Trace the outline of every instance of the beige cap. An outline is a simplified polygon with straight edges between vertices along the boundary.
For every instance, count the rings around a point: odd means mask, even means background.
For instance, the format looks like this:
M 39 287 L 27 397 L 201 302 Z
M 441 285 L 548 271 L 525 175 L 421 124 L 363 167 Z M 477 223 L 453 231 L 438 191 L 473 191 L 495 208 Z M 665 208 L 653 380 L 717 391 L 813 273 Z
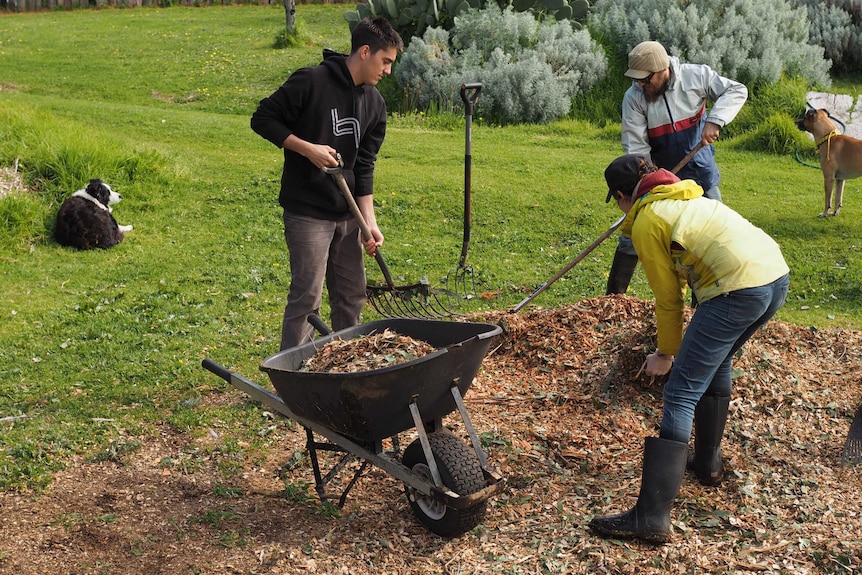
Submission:
M 669 66 L 669 58 L 667 52 L 661 43 L 653 41 L 645 41 L 634 47 L 628 56 L 628 63 L 629 69 L 625 72 L 625 76 L 637 80 L 645 78 L 651 74 L 657 72 L 667 69 Z

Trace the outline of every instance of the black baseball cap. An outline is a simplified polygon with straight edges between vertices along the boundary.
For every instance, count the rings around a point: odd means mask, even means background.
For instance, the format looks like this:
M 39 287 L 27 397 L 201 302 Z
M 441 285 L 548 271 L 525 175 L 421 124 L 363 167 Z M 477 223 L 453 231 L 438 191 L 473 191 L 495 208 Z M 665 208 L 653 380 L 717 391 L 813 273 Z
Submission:
M 643 163 L 651 164 L 651 160 L 649 156 L 640 154 L 626 154 L 615 159 L 607 168 L 604 173 L 608 188 L 606 203 L 609 203 L 615 191 L 619 191 L 630 197 L 640 179 L 640 168 Z

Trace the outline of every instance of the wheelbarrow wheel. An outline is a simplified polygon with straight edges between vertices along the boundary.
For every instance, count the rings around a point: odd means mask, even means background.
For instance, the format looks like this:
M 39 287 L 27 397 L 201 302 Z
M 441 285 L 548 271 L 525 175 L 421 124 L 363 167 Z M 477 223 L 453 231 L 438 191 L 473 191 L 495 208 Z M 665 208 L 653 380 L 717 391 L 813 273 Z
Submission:
M 444 485 L 458 495 L 468 495 L 484 488 L 484 475 L 475 452 L 451 432 L 439 431 L 428 435 L 429 443 Z M 487 502 L 483 501 L 465 509 L 454 509 L 418 491 L 405 483 L 405 491 L 414 513 L 421 523 L 435 533 L 445 537 L 453 537 L 465 533 L 480 523 L 485 515 Z M 420 440 L 416 439 L 407 448 L 402 459 L 404 465 L 429 480 L 433 481 Z

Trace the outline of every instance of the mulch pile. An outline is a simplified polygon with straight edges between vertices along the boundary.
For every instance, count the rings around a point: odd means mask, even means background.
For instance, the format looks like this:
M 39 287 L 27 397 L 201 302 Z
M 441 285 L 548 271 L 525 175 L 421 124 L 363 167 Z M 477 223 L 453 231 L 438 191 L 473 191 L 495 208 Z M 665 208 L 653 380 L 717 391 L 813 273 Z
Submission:
M 774 321 L 757 333 L 734 364 L 734 391 L 723 446 L 727 470 L 722 486 L 708 489 L 687 475 L 673 510 L 674 541 L 662 547 L 596 538 L 585 527 L 593 515 L 626 510 L 634 504 L 639 489 L 643 438 L 656 435 L 661 416 L 662 383 L 637 374 L 655 343 L 653 303 L 624 296 L 607 296 L 556 309 L 489 313 L 471 319 L 503 326 L 464 401 L 494 467 L 506 478 L 505 490 L 490 501 L 484 523 L 463 537 L 449 540 L 435 536 L 414 520 L 401 483 L 375 467 L 356 484 L 338 518 L 329 517 L 310 488 L 307 498 L 297 497 L 297 487 L 313 481 L 300 427 L 275 415 L 265 423 L 275 445 L 265 459 L 247 459 L 241 476 L 222 478 L 218 466 L 232 455 L 219 449 L 230 429 L 213 428 L 211 437 L 193 437 L 164 425 L 158 432 L 137 437 L 144 446 L 121 463 L 73 461 L 57 475 L 50 491 L 42 495 L 0 493 L 0 571 L 20 574 L 117 573 L 287 574 L 520 573 L 862 573 L 862 466 L 842 465 L 841 453 L 852 417 L 862 397 L 862 334 L 847 329 L 814 329 Z M 212 454 L 203 466 L 164 466 L 166 458 L 180 463 L 199 451 Z M 246 402 L 242 392 L 229 392 L 211 401 Z M 466 436 L 456 413 L 445 421 L 460 436 Z M 225 495 L 226 484 L 240 489 L 235 496 Z

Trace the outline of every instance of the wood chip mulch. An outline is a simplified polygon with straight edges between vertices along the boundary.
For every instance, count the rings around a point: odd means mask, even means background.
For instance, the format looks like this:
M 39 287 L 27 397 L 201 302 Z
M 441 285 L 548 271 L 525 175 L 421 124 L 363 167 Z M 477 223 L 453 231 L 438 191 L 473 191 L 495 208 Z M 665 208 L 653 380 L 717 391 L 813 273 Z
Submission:
M 210 434 L 199 438 L 165 425 L 135 436 L 144 446 L 120 462 L 70 461 L 45 494 L 0 493 L 0 571 L 28 575 L 111 573 L 296 574 L 524 574 L 528 573 L 689 574 L 845 574 L 862 572 L 862 466 L 844 466 L 840 457 L 853 415 L 862 398 L 862 332 L 842 329 L 817 329 L 773 321 L 755 335 L 734 363 L 734 392 L 722 448 L 727 469 L 722 486 L 708 489 L 687 475 L 673 509 L 673 542 L 660 547 L 595 537 L 585 526 L 594 515 L 623 511 L 634 505 L 639 488 L 643 439 L 656 434 L 661 415 L 662 383 L 637 374 L 655 343 L 653 303 L 622 295 L 585 300 L 560 309 L 534 309 L 515 314 L 492 312 L 471 319 L 502 325 L 464 402 L 493 466 L 507 479 L 505 489 L 490 501 L 484 523 L 461 538 L 441 539 L 415 521 L 400 481 L 374 467 L 355 485 L 338 517 L 327 515 L 310 487 L 308 498 L 296 497 L 296 486 L 313 482 L 302 428 L 261 408 L 261 424 L 274 446 L 267 454 L 241 460 L 242 474 L 224 477 L 219 470 L 236 455 L 223 449 L 231 430 L 214 423 Z M 211 402 L 246 402 L 242 392 L 229 390 L 212 396 Z M 455 433 L 467 437 L 456 413 L 445 420 Z
M 334 339 L 322 345 L 314 355 L 305 360 L 300 371 L 339 373 L 353 373 L 389 367 L 419 358 L 433 352 L 435 348 L 426 342 L 402 335 L 388 328 L 380 332 L 376 331 L 349 339 Z

